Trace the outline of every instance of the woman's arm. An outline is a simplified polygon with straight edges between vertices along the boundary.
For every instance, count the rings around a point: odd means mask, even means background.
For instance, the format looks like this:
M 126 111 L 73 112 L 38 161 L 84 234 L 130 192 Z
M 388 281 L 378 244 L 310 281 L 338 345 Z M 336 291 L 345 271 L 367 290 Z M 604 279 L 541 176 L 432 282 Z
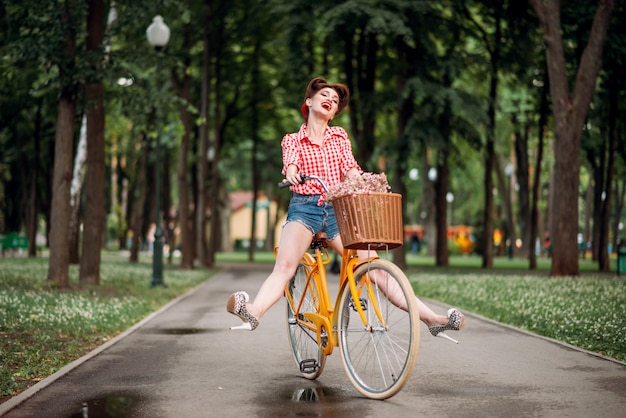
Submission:
M 299 170 L 300 158 L 300 154 L 297 145 L 297 141 L 294 135 L 288 134 L 283 137 L 281 144 L 283 160 L 283 167 L 282 172 L 286 177 L 288 174 L 295 175 Z

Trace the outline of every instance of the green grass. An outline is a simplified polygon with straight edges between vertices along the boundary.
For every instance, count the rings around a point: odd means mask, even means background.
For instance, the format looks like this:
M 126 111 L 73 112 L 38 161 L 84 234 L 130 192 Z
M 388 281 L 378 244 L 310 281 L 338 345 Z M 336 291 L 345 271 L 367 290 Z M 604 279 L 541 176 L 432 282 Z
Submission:
M 85 288 L 77 287 L 78 266 L 72 266 L 70 272 L 72 289 L 58 290 L 46 280 L 48 262 L 47 258 L 0 258 L 0 402 L 20 392 L 114 337 L 176 297 L 209 278 L 216 271 L 199 268 L 191 271 L 180 271 L 175 266 L 165 265 L 165 287 L 150 288 L 152 269 L 149 263 L 130 263 L 113 252 L 103 254 L 100 286 Z M 601 276 L 595 273 L 596 265 L 589 260 L 580 260 L 580 278 L 548 278 L 550 260 L 541 258 L 537 272 L 529 272 L 527 262 L 519 259 L 495 258 L 493 270 L 482 270 L 480 257 L 452 256 L 449 268 L 435 268 L 432 257 L 408 255 L 409 269 L 407 273 L 420 297 L 438 300 L 477 314 L 621 360 L 626 362 L 626 277 L 613 274 Z M 218 262 L 247 262 L 247 252 L 217 254 Z M 255 263 L 273 263 L 273 253 L 264 252 L 255 254 Z
M 100 287 L 77 288 L 78 266 L 70 266 L 70 290 L 59 290 L 46 280 L 48 259 L 0 258 L 0 401 L 18 393 L 114 337 L 176 297 L 208 279 L 213 272 L 204 269 L 183 272 L 165 264 L 165 287 L 150 288 L 152 273 L 151 265 L 144 263 L 132 263 L 109 257 L 102 263 Z
M 522 275 L 507 275 L 488 273 L 445 274 L 409 272 L 409 277 L 417 294 L 422 297 L 441 301 L 468 311 L 588 350 L 626 362 L 626 278 L 613 278 L 588 276 L 578 277 L 551 278 L 544 276 Z

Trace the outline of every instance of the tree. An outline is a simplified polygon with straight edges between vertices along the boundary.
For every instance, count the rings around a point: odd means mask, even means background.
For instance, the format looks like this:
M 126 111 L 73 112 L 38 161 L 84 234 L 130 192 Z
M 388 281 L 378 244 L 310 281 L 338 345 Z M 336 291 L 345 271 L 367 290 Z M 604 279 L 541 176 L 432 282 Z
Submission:
M 593 234 L 592 259 L 598 261 L 599 271 L 610 271 L 609 245 L 617 246 L 621 208 L 623 204 L 623 194 L 620 190 L 619 180 L 620 162 L 618 151 L 624 148 L 623 137 L 620 133 L 622 123 L 620 116 L 623 112 L 623 105 L 620 107 L 620 100 L 626 88 L 626 84 L 622 78 L 624 54 L 624 28 L 621 24 L 626 8 L 621 4 L 616 6 L 613 14 L 614 18 L 606 39 L 603 57 L 603 67 L 599 77 L 601 81 L 598 85 L 598 92 L 588 119 L 590 129 L 586 129 L 580 145 L 586 153 L 591 171 L 590 189 L 593 190 Z M 614 220 L 612 232 L 610 226 L 612 207 L 614 207 Z
M 548 94 L 548 85 L 541 86 L 539 102 L 539 117 L 537 123 L 537 153 L 535 163 L 535 170 L 532 182 L 532 200 L 530 212 L 530 244 L 528 247 L 529 265 L 529 269 L 533 270 L 537 268 L 537 255 L 535 251 L 534 244 L 538 237 L 539 217 L 539 211 L 538 207 L 540 195 L 540 190 L 544 144 L 545 131 L 549 111 Z
M 182 56 L 179 61 L 181 67 L 179 72 L 174 72 L 172 77 L 174 81 L 180 102 L 179 107 L 179 116 L 184 128 L 179 147 L 178 164 L 177 169 L 179 200 L 178 210 L 179 216 L 179 226 L 181 233 L 182 255 L 180 265 L 182 269 L 192 269 L 194 264 L 195 252 L 192 228 L 192 218 L 190 212 L 188 178 L 188 158 L 190 137 L 192 133 L 192 116 L 189 108 L 191 104 L 190 96 L 191 82 L 191 69 L 192 65 L 191 48 L 194 42 L 193 36 L 194 30 L 188 22 L 182 29 Z
M 204 25 L 203 34 L 203 48 L 201 73 L 200 119 L 197 161 L 197 180 L 195 202 L 195 249 L 196 255 L 201 265 L 208 265 L 208 252 L 206 234 L 207 180 L 209 171 L 208 163 L 209 141 L 208 134 L 209 129 L 208 125 L 209 115 L 210 89 L 211 73 L 211 58 L 212 46 L 209 25 Z M 203 13 L 207 22 L 212 22 L 211 9 L 211 0 L 204 0 L 204 6 Z
M 569 82 L 561 33 L 560 0 L 531 0 L 542 27 L 545 47 L 555 128 L 555 186 L 558 191 L 559 196 L 552 208 L 554 221 L 551 232 L 552 254 L 551 276 L 574 276 L 579 274 L 577 242 L 577 226 L 578 212 L 579 164 L 571 162 L 579 162 L 582 129 L 595 88 L 596 79 L 600 70 L 603 46 L 615 0 L 599 0 L 585 49 L 581 56 L 572 93 L 569 88 Z
M 61 288 L 69 288 L 69 225 L 70 203 L 70 184 L 71 178 L 76 101 L 79 87 L 75 78 L 76 64 L 78 22 L 83 6 L 77 2 L 68 0 L 60 10 L 60 20 L 62 24 L 63 31 L 61 35 L 59 48 L 61 52 L 57 64 L 59 72 L 60 95 L 55 139 L 54 168 L 52 180 L 52 202 L 50 224 L 50 251 L 48 275 L 47 279 L 54 282 Z
M 89 80 L 85 87 L 87 136 L 87 165 L 86 196 L 82 248 L 82 255 L 80 260 L 79 283 L 83 285 L 99 285 L 100 279 L 100 265 L 106 215 L 105 204 L 105 139 L 104 135 L 105 123 L 104 98 L 104 88 L 101 78 L 104 56 L 104 38 L 106 14 L 104 0 L 90 0 L 87 19 L 87 33 L 86 44 L 91 70 Z
M 357 7 L 351 2 L 345 2 L 330 10 L 328 23 L 329 39 L 338 41 L 338 45 L 342 48 L 343 72 L 345 76 L 345 82 L 351 94 L 350 111 L 350 129 L 354 140 L 356 159 L 365 171 L 373 171 L 377 168 L 377 162 L 372 160 L 376 144 L 376 114 L 381 103 L 374 87 L 379 76 L 378 69 L 385 62 L 379 60 L 381 48 L 380 41 L 388 35 L 393 39 L 397 36 L 410 35 L 409 30 L 401 15 L 387 11 L 385 5 Z
M 483 44 L 489 58 L 488 78 L 489 82 L 487 108 L 487 123 L 485 135 L 484 158 L 484 189 L 483 193 L 484 203 L 482 221 L 483 234 L 482 239 L 482 268 L 493 268 L 493 239 L 494 225 L 493 214 L 494 204 L 493 189 L 494 185 L 493 174 L 496 164 L 495 144 L 496 132 L 496 106 L 498 97 L 499 72 L 501 67 L 502 47 L 501 41 L 503 32 L 504 4 L 499 1 L 494 2 L 488 1 L 488 7 L 490 21 L 490 31 L 483 27 L 480 21 L 474 18 L 469 9 L 464 8 L 465 18 L 475 26 L 477 35 Z

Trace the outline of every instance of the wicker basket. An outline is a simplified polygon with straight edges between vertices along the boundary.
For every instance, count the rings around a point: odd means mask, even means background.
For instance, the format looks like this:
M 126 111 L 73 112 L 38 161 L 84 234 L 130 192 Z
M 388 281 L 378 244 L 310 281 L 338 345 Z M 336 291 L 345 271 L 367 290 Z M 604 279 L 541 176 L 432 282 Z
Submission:
M 339 230 L 344 247 L 351 249 L 370 249 L 375 250 L 396 248 L 404 244 L 403 243 L 402 195 L 394 193 L 372 193 L 368 194 L 349 195 L 336 198 L 332 201 Z

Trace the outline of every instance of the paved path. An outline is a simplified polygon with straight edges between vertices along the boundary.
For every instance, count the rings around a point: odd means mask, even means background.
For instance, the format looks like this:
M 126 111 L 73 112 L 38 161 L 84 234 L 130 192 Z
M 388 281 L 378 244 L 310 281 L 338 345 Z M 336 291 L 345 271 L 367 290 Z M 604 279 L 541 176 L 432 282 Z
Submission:
M 612 361 L 469 314 L 466 329 L 454 335 L 462 342 L 457 345 L 430 336 L 423 324 L 419 357 L 413 376 L 402 392 L 385 402 L 363 399 L 351 386 L 343 370 L 338 350 L 329 358 L 323 375 L 315 382 L 298 377 L 288 347 L 282 301 L 267 314 L 256 332 L 229 331 L 227 326 L 237 324 L 237 319 L 225 311 L 225 301 L 231 292 L 242 289 L 254 294 L 267 273 L 268 266 L 232 266 L 112 341 L 25 392 L 0 406 L 0 415 L 8 417 L 84 417 L 125 416 L 142 418 L 173 417 L 295 417 L 308 416 L 334 418 L 393 417 L 626 417 L 626 365 Z M 445 312 L 448 307 L 432 302 L 437 311 Z

